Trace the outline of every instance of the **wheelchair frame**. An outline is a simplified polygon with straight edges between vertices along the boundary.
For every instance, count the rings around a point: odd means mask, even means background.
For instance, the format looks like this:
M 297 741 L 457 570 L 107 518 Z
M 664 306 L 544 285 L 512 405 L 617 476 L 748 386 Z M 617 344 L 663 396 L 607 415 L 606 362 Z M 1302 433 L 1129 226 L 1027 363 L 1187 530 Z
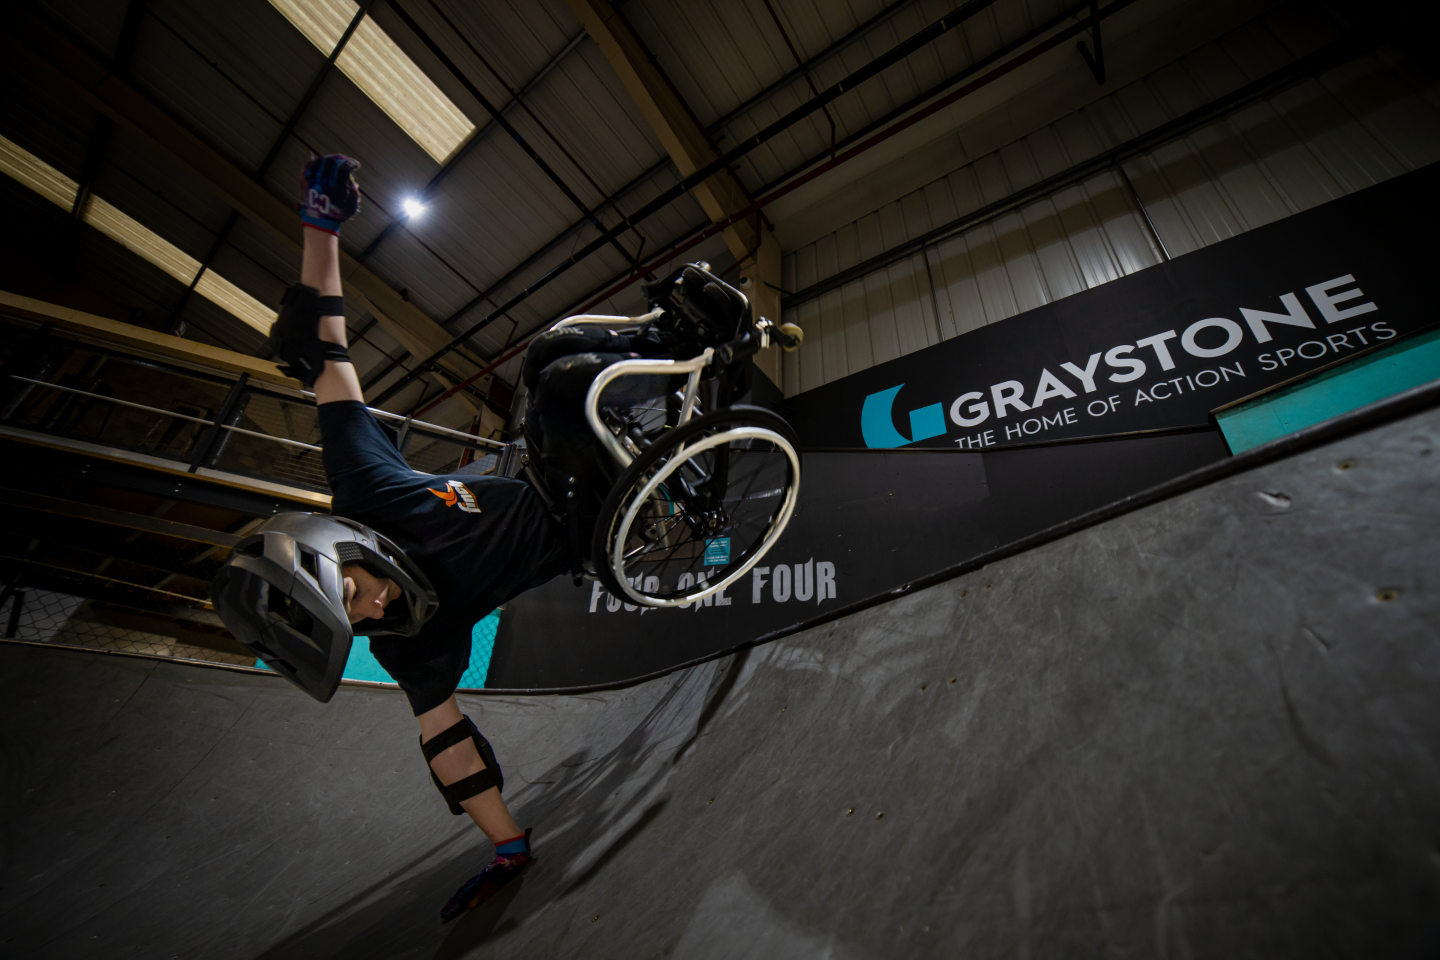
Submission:
M 776 543 L 790 521 L 798 496 L 801 469 L 798 453 L 785 437 L 764 427 L 739 427 L 724 431 L 676 449 L 630 504 L 619 529 L 627 534 L 643 502 L 693 455 L 738 438 L 770 441 L 787 455 L 794 478 L 768 538 L 746 562 L 722 579 L 678 598 L 659 600 L 638 593 L 623 573 L 625 536 L 616 537 L 604 562 L 609 562 L 628 599 L 645 606 L 662 608 L 688 606 L 729 588 L 754 567 Z M 606 387 L 619 377 L 630 375 L 687 375 L 677 428 L 692 419 L 702 374 L 714 361 L 716 348 L 706 348 L 702 354 L 686 361 L 641 359 L 619 361 L 601 371 L 590 385 L 585 402 L 585 416 L 593 432 L 622 469 L 628 468 L 640 450 L 626 436 L 625 440 L 635 449 L 627 449 L 600 418 L 600 397 Z M 658 309 L 637 317 L 576 315 L 552 325 L 551 330 L 580 326 L 599 326 L 619 332 L 633 330 L 660 317 L 664 312 Z M 763 319 L 757 325 L 761 335 L 761 350 L 768 346 L 770 321 Z

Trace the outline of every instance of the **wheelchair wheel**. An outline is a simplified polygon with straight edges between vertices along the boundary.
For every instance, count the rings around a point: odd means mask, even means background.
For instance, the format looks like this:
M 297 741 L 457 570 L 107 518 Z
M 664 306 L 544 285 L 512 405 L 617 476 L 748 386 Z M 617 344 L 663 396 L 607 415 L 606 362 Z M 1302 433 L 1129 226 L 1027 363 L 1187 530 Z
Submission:
M 798 493 L 800 468 L 794 433 L 782 417 L 762 408 L 737 406 L 698 417 L 661 435 L 625 470 L 602 505 L 592 544 L 595 571 L 611 595 L 651 607 L 683 607 L 731 586 L 764 556 L 779 538 L 792 515 Z

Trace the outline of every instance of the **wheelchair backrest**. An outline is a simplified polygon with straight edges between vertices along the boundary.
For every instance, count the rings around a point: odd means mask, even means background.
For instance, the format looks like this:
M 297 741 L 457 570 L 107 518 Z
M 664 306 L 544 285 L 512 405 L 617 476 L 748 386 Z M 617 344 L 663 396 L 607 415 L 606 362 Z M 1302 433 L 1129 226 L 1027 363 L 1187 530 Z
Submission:
M 717 347 L 736 338 L 745 327 L 753 322 L 751 307 L 745 295 L 710 272 L 707 265 L 691 264 L 684 267 L 659 282 L 645 285 L 647 298 L 652 307 L 663 309 L 666 315 L 658 323 L 673 325 L 674 332 L 684 339 L 693 340 L 700 348 Z

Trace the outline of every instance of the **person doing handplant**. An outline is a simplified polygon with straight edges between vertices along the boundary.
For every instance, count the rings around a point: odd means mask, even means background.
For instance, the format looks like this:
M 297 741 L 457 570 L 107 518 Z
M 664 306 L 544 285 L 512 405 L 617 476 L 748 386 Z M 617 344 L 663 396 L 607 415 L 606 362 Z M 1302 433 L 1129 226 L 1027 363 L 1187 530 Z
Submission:
M 314 391 L 323 446 L 323 464 L 332 495 L 331 514 L 282 514 L 268 520 L 237 545 L 211 584 L 215 608 L 230 631 L 276 671 L 324 703 L 336 693 L 357 624 L 379 663 L 403 690 L 419 723 L 421 748 L 434 783 L 455 815 L 467 814 L 495 846 L 493 860 L 460 887 L 441 911 L 442 923 L 483 902 L 524 870 L 531 858 L 530 831 L 520 829 L 501 796 L 504 779 L 491 746 L 457 704 L 454 693 L 469 662 L 472 626 L 508 600 L 576 567 L 571 538 L 529 482 L 472 474 L 431 475 L 414 471 L 365 405 L 360 381 L 348 355 L 339 264 L 339 231 L 359 210 L 358 162 L 340 154 L 314 158 L 303 168 L 303 252 L 301 280 L 286 292 L 269 340 L 284 369 Z M 526 371 L 533 432 L 556 457 L 563 449 L 583 471 L 589 436 L 581 406 L 589 383 L 605 365 L 663 349 L 657 339 L 556 331 L 535 339 Z

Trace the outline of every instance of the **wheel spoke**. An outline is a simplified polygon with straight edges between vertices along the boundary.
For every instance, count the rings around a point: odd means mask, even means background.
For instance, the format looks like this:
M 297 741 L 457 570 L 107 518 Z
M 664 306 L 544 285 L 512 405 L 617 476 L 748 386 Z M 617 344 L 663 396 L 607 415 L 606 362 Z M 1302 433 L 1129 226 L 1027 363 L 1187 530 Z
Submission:
M 627 548 L 617 562 L 609 560 L 609 573 L 633 584 L 627 590 L 672 601 L 693 589 L 679 587 L 685 577 L 706 576 L 712 587 L 728 577 L 775 539 L 777 521 L 787 491 L 796 480 L 785 450 L 774 439 L 717 437 L 728 430 L 766 423 L 733 416 L 690 436 L 689 446 L 708 437 L 715 446 L 692 454 L 677 454 L 679 444 L 665 437 L 666 431 L 651 432 L 653 412 L 646 408 L 630 421 L 647 439 L 651 458 L 643 474 L 634 478 L 621 502 L 621 513 L 609 521 L 614 526 L 609 548 L 622 533 L 618 519 L 632 510 L 632 519 L 623 531 Z M 722 536 L 730 541 L 727 560 L 709 568 L 705 554 L 711 541 Z M 666 586 L 645 591 L 638 587 L 655 574 Z M 638 492 L 663 474 L 664 482 L 656 483 L 643 502 L 636 502 Z M 673 412 L 666 407 L 667 422 Z
M 745 489 L 742 493 L 740 499 L 744 500 L 748 495 L 760 473 L 760 469 L 758 466 L 757 469 L 752 472 L 750 480 Z

